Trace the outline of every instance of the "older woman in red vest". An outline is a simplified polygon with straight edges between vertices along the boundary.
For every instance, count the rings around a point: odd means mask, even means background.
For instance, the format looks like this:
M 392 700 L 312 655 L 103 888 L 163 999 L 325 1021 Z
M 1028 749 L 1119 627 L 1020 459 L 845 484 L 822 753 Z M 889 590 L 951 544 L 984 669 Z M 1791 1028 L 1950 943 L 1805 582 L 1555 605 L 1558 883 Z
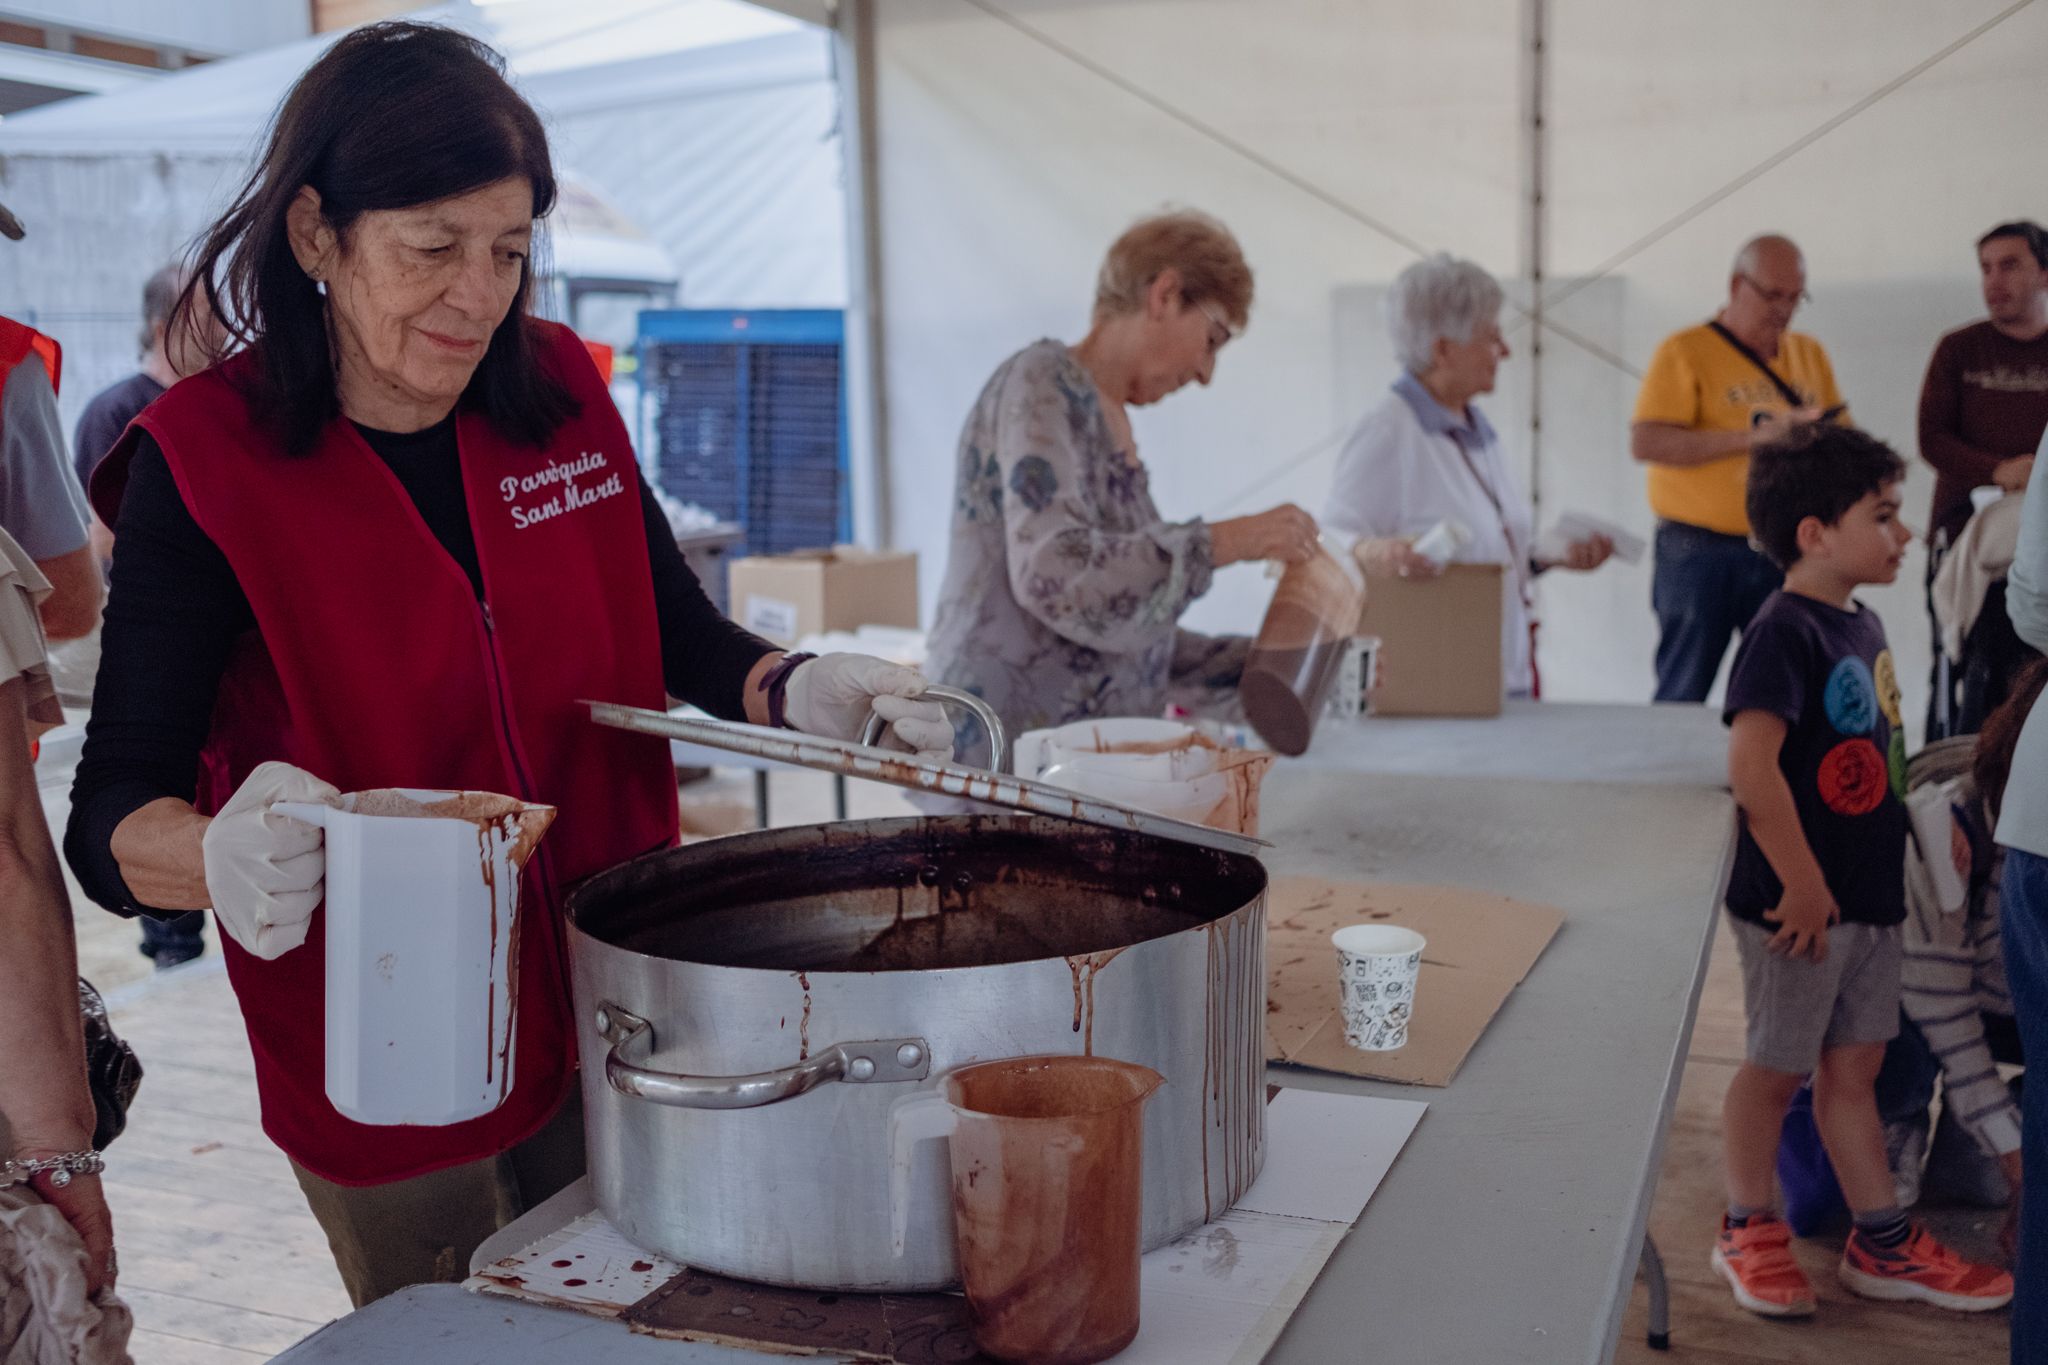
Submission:
M 261 166 L 200 247 L 193 275 L 240 351 L 172 389 L 140 416 L 94 475 L 94 503 L 117 534 L 101 669 L 65 849 L 89 895 L 124 914 L 214 908 L 254 1054 L 265 1130 L 287 1152 L 357 1304 L 417 1281 L 461 1278 L 480 1239 L 581 1172 L 583 1153 L 560 906 L 564 886 L 676 839 L 674 776 L 664 742 L 591 727 L 578 711 L 580 697 L 660 708 L 672 693 L 725 717 L 849 738 L 876 712 L 909 749 L 949 752 L 951 728 L 915 673 L 857 655 L 786 656 L 719 616 L 680 557 L 591 360 L 569 331 L 527 316 L 535 222 L 552 207 L 556 184 L 542 127 L 485 46 L 448 29 L 392 22 L 343 37 L 306 73 L 281 107 Z M 317 831 L 266 811 L 272 802 L 385 786 L 498 790 L 555 805 L 561 813 L 529 869 L 520 938 L 515 1082 L 507 1102 L 486 1116 L 445 1126 L 370 1126 L 342 1117 L 323 1093 L 323 862 Z

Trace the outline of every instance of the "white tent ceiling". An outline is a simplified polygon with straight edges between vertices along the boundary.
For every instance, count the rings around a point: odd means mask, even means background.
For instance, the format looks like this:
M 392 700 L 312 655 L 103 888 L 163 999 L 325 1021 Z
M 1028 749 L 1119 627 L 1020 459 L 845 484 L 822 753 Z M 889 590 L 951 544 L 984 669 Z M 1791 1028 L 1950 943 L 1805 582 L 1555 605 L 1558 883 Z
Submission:
M 845 218 L 830 34 L 738 0 L 577 0 L 509 0 L 480 6 L 464 0 L 414 15 L 472 31 L 506 55 L 514 78 L 548 123 L 558 166 L 597 189 L 666 252 L 681 272 L 683 305 L 718 307 L 838 307 L 846 298 Z M 68 346 L 64 409 L 69 420 L 94 390 L 132 368 L 141 281 L 206 225 L 244 174 L 285 91 L 338 34 L 327 34 L 150 80 L 139 88 L 74 100 L 0 121 L 0 198 L 28 225 L 29 239 L 0 249 L 0 308 L 53 332 Z

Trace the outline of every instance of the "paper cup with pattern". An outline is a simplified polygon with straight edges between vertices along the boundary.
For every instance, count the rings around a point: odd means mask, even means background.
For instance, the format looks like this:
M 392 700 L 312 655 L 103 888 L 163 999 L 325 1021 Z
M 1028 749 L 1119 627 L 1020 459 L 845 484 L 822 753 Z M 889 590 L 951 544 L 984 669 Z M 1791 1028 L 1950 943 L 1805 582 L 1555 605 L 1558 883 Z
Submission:
M 1331 936 L 1338 958 L 1346 1041 L 1352 1047 L 1369 1051 L 1394 1051 L 1406 1045 L 1425 937 L 1409 928 L 1380 924 L 1359 924 L 1340 929 Z

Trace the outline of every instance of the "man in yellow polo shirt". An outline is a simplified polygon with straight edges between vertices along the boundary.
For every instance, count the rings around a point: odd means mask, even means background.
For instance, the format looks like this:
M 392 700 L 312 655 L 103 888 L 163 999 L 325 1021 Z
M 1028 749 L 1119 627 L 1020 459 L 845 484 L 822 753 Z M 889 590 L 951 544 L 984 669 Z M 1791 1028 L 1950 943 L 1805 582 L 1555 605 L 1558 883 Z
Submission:
M 1675 333 L 1659 344 L 1639 392 L 1631 432 L 1631 455 L 1648 466 L 1648 493 L 1657 521 L 1652 603 L 1659 622 L 1656 701 L 1705 701 L 1733 634 L 1743 629 L 1783 576 L 1750 542 L 1745 497 L 1750 449 L 1782 435 L 1793 422 L 1847 419 L 1828 358 L 1818 340 L 1789 330 L 1793 315 L 1806 297 L 1804 260 L 1794 242 L 1770 234 L 1746 242 L 1734 261 L 1727 303 L 1711 322 Z

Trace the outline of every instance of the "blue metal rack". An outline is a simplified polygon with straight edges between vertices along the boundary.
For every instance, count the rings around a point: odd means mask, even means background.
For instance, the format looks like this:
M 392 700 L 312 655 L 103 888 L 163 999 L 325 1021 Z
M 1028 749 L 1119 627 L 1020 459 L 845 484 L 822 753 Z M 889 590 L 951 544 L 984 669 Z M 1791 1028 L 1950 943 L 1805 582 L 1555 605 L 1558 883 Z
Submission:
M 740 553 L 776 554 L 852 538 L 842 374 L 843 314 L 837 310 L 661 310 L 641 312 L 638 343 L 642 404 L 652 404 L 656 480 L 670 495 L 699 504 L 747 529 Z

